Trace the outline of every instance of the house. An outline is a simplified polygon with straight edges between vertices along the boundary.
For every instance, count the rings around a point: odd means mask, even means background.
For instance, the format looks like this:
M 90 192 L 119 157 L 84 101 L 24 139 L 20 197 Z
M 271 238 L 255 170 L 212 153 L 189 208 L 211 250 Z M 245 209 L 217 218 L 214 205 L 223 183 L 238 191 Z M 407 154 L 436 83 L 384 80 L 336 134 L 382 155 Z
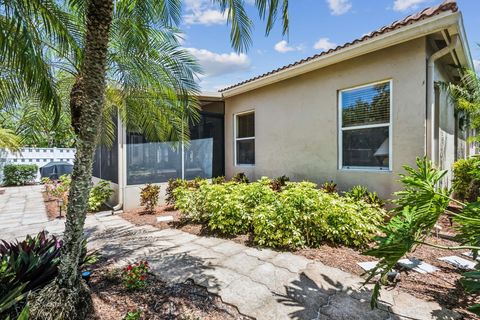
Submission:
M 450 0 L 407 17 L 345 44 L 226 88 L 217 93 L 201 95 L 202 109 L 200 123 L 191 127 L 191 145 L 173 149 L 171 142 L 148 142 L 140 135 L 124 131 L 120 123 L 118 144 L 115 150 L 98 151 L 94 176 L 103 177 L 101 168 L 108 157 L 116 168 L 110 169 L 117 191 L 117 203 L 128 209 L 139 205 L 139 187 L 146 183 L 158 183 L 165 185 L 169 178 L 193 178 L 197 176 L 209 178 L 219 175 L 230 177 L 239 172 L 245 172 L 250 179 L 287 175 L 293 180 L 309 180 L 318 183 L 334 180 L 342 190 L 361 183 L 386 198 L 400 187 L 397 181 L 403 165 L 415 165 L 415 157 L 427 155 L 441 169 L 450 169 L 453 162 L 469 154 L 465 116 L 455 111 L 454 106 L 440 83 L 459 80 L 462 68 L 473 68 L 461 14 L 455 1 Z M 109 157 L 102 153 L 112 153 Z

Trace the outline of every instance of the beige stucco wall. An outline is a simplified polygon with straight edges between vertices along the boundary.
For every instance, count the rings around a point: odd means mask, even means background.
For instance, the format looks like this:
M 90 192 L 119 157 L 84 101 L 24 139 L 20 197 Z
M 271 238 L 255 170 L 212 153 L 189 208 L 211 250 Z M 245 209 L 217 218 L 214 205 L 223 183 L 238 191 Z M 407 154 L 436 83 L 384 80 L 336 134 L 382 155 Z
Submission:
M 319 183 L 329 180 L 334 180 L 342 190 L 357 184 L 365 185 L 382 196 L 387 197 L 398 188 L 397 180 L 404 164 L 414 165 L 416 156 L 423 156 L 425 140 L 426 58 L 425 39 L 419 39 L 375 52 L 230 98 L 225 100 L 225 160 L 226 176 L 230 177 L 238 172 L 245 172 L 251 178 L 256 179 L 262 176 L 272 177 L 286 175 L 296 181 L 305 179 Z M 338 170 L 338 115 L 337 94 L 338 90 L 387 79 L 392 79 L 392 122 L 393 168 L 392 172 Z M 234 114 L 248 110 L 255 110 L 255 149 L 256 163 L 254 167 L 234 166 L 233 124 Z
M 125 186 L 124 191 L 124 197 L 123 206 L 124 210 L 128 210 L 138 208 L 140 207 L 140 198 L 141 188 L 146 187 L 146 183 L 141 185 L 129 185 Z M 165 193 L 168 183 L 156 183 L 160 186 L 159 203 L 161 204 L 165 204 L 166 193 Z

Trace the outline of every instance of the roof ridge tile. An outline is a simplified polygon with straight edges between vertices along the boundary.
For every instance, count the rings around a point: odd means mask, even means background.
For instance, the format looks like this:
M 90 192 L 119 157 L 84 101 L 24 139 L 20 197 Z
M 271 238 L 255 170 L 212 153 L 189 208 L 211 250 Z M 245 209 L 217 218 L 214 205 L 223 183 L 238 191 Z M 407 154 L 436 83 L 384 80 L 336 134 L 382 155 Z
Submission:
M 272 70 L 237 83 L 219 90 L 219 92 L 223 92 L 245 84 L 279 72 L 290 68 L 310 61 L 325 55 L 330 54 L 353 45 L 357 43 L 362 42 L 405 26 L 431 17 L 447 11 L 456 12 L 458 11 L 456 0 L 444 0 L 442 3 L 436 6 L 426 8 L 419 12 L 407 16 L 403 19 L 397 20 L 388 25 L 383 26 L 361 37 L 345 43 L 336 47 L 313 55 Z

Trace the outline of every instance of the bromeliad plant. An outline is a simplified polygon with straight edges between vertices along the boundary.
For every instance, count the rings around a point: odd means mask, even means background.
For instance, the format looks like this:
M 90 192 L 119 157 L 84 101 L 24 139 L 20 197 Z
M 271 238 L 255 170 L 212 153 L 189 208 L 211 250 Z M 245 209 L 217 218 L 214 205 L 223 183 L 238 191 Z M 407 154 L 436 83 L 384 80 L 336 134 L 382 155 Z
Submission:
M 1 239 L 0 244 L 0 318 L 3 319 L 3 313 L 24 299 L 27 292 L 41 288 L 54 279 L 58 272 L 58 267 L 61 257 L 61 248 L 63 244 L 61 240 L 45 231 L 43 231 L 34 236 L 28 235 L 24 241 L 7 242 Z M 80 258 L 80 266 L 84 266 L 95 261 L 95 256 L 87 255 L 86 243 L 85 239 L 82 243 L 82 254 Z
M 404 167 L 408 174 L 401 175 L 400 181 L 404 186 L 403 190 L 396 193 L 398 199 L 394 202 L 398 205 L 395 210 L 395 216 L 382 229 L 384 236 L 376 237 L 376 246 L 364 253 L 379 259 L 377 266 L 368 272 L 366 283 L 376 278 L 370 306 L 377 307 L 379 298 L 381 286 L 385 281 L 389 272 L 405 254 L 412 252 L 420 245 L 425 245 L 452 250 L 472 250 L 475 259 L 480 249 L 480 202 L 476 202 L 467 204 L 456 200 L 450 197 L 450 190 L 440 187 L 440 182 L 447 172 L 437 170 L 427 158 L 417 158 L 417 169 L 408 166 Z M 428 243 L 426 240 L 438 219 L 445 212 L 451 215 L 458 226 L 456 239 L 460 242 L 460 246 L 446 247 Z M 468 293 L 480 293 L 480 269 L 478 264 L 475 271 L 464 273 L 461 282 Z M 457 213 L 447 210 L 447 206 L 451 201 L 455 202 L 463 208 L 462 213 Z M 480 315 L 480 304 L 476 304 L 468 309 Z
M 133 264 L 129 264 L 123 271 L 122 275 L 123 283 L 126 288 L 130 290 L 134 290 L 143 288 L 146 284 L 147 276 L 149 269 L 149 265 L 147 261 L 140 260 L 142 261 L 137 262 Z

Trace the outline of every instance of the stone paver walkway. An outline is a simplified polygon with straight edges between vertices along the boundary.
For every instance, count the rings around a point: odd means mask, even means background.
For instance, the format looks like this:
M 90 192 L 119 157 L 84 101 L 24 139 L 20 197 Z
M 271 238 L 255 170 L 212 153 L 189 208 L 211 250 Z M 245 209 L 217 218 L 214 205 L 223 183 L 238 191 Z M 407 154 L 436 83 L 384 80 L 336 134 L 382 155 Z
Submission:
M 279 252 L 268 249 L 259 249 L 247 247 L 224 239 L 195 236 L 175 229 L 160 230 L 151 226 L 135 226 L 118 216 L 113 216 L 107 213 L 86 216 L 85 232 L 89 239 L 90 248 L 99 250 L 101 254 L 119 266 L 141 259 L 147 259 L 155 273 L 166 281 L 179 283 L 190 279 L 196 283 L 219 295 L 224 302 L 236 306 L 242 314 L 259 319 L 360 319 L 386 320 L 409 319 L 454 319 L 459 318 L 455 313 L 441 308 L 437 303 L 424 301 L 397 290 L 382 291 L 380 309 L 371 310 L 369 306 L 371 288 L 365 288 L 361 286 L 363 279 L 353 275 L 312 260 L 286 252 Z M 38 187 L 29 187 L 27 195 L 20 195 L 21 191 L 13 188 L 5 199 L 6 194 L 0 195 L 0 239 L 22 237 L 23 232 L 35 233 L 45 228 L 54 233 L 61 233 L 63 229 L 63 221 L 57 220 L 46 222 L 44 208 L 42 212 Z M 7 216 L 9 223 L 3 224 Z
M 371 310 L 369 304 L 371 289 L 362 287 L 363 279 L 335 268 L 286 252 L 246 247 L 229 240 L 197 236 L 173 229 L 159 230 L 150 226 L 133 226 L 117 216 L 96 217 L 99 222 L 95 228 L 105 228 L 104 233 L 93 232 L 90 238 L 89 245 L 100 250 L 103 256 L 111 259 L 119 266 L 142 259 L 148 260 L 154 272 L 167 281 L 179 283 L 191 279 L 196 283 L 219 295 L 225 303 L 236 306 L 242 314 L 259 319 L 350 319 L 455 319 L 459 317 L 451 311 L 443 309 L 436 303 L 424 301 L 397 290 L 382 290 L 380 310 Z
M 33 230 L 43 230 L 49 223 L 41 192 L 43 187 L 36 185 L 34 186 L 10 187 L 4 188 L 5 192 L 0 195 L 0 232 L 1 238 L 10 240 L 17 237 L 21 238 L 27 235 Z

